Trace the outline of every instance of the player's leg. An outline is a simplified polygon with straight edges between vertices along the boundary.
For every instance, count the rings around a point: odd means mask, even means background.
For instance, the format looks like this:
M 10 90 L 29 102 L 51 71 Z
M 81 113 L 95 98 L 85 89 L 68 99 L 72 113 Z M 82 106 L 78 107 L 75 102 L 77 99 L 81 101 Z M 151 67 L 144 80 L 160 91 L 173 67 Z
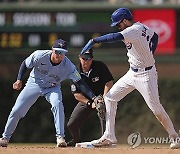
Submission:
M 146 71 L 146 76 L 138 76 L 138 78 L 136 81 L 136 86 L 137 90 L 141 93 L 146 102 L 148 106 L 152 111 L 156 117 L 163 126 L 168 133 L 171 139 L 172 138 L 176 138 L 178 135 L 175 130 L 171 120 L 160 102 L 159 97 L 158 87 L 157 80 L 157 74 L 155 68 L 151 70 L 147 72 Z
M 53 88 L 44 89 L 43 93 L 46 99 L 51 105 L 51 110 L 53 114 L 55 127 L 56 131 L 57 145 L 57 147 L 63 147 L 67 146 L 67 144 L 64 139 L 65 136 L 64 131 L 64 124 L 65 120 L 64 111 L 64 107 L 62 101 L 62 94 L 60 88 L 61 87 L 51 87 Z
M 101 137 L 99 141 L 100 141 L 105 139 L 115 143 L 117 142 L 117 140 L 115 136 L 115 121 L 117 106 L 117 102 L 124 98 L 124 97 L 132 91 L 134 90 L 134 87 L 132 85 L 133 78 L 130 71 L 128 71 L 125 75 L 116 82 L 106 95 L 105 97 L 106 113 L 106 129 L 103 136 Z
M 6 124 L 5 129 L 3 135 L 2 133 L 3 138 L 10 140 L 11 137 L 14 131 L 15 130 L 20 119 L 25 116 L 29 109 L 35 102 L 39 96 L 40 94 L 40 90 L 39 86 L 31 84 L 27 84 L 21 92 L 17 98 L 14 106 L 11 111 Z
M 85 104 L 84 104 L 80 102 L 79 102 L 74 109 L 67 124 L 67 126 L 73 138 L 73 143 L 75 144 L 81 142 L 80 135 L 80 129 L 83 124 L 95 110 L 96 109 L 93 109 Z

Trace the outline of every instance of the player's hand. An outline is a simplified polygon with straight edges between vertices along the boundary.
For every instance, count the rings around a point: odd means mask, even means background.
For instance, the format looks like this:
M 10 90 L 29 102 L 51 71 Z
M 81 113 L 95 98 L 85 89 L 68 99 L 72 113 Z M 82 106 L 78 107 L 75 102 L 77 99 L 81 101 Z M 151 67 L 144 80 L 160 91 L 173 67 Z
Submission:
M 81 54 L 85 54 L 85 52 L 89 50 L 91 48 L 93 48 L 91 47 L 95 44 L 94 43 L 93 39 L 89 40 L 89 41 L 82 50 L 81 53 Z
M 21 80 L 17 80 L 14 84 L 13 82 L 13 89 L 18 90 L 20 90 L 22 87 L 22 81 Z

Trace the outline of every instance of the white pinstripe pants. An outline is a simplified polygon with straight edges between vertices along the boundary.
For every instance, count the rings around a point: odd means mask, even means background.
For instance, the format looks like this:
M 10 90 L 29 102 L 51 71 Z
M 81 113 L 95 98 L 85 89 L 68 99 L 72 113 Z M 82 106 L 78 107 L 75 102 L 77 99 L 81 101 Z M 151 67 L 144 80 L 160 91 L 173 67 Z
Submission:
M 130 69 L 129 70 L 125 75 L 116 82 L 110 90 L 105 97 L 106 111 L 107 111 L 106 116 L 106 130 L 102 138 L 105 138 L 111 140 L 112 142 L 116 142 L 117 141 L 115 135 L 115 119 L 117 106 L 117 102 L 124 98 L 124 97 L 135 89 L 136 89 L 140 92 L 149 108 L 150 108 L 156 117 L 164 127 L 168 133 L 170 137 L 174 138 L 178 136 L 169 117 L 160 102 L 159 97 L 158 87 L 157 80 L 157 72 L 155 66 L 154 65 L 152 69 L 151 70 L 134 72 Z

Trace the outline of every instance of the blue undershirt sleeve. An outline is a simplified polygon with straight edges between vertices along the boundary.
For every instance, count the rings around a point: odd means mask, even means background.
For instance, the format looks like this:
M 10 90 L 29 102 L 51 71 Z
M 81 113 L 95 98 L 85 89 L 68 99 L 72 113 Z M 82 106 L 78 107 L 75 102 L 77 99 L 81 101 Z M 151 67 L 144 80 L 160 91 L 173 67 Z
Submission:
M 91 99 L 95 97 L 95 95 L 85 82 L 84 83 L 83 79 L 80 80 L 76 82 L 73 83 L 77 85 L 75 86 L 79 87 L 77 88 L 81 90 L 81 92 L 83 92 L 88 98 L 89 96 L 89 99 L 93 100 Z
M 150 41 L 151 42 L 151 46 L 150 47 L 153 54 L 154 54 L 155 51 L 157 47 L 158 43 L 158 36 L 154 31 L 154 34 Z
M 118 41 L 120 41 L 124 40 L 124 38 L 122 34 L 118 32 L 119 33 L 112 33 L 101 36 L 93 39 L 94 43 L 110 43 Z
M 25 60 L 24 60 L 21 65 L 19 69 L 18 75 L 17 76 L 17 80 L 22 80 L 22 78 L 27 70 L 26 63 L 25 65 Z

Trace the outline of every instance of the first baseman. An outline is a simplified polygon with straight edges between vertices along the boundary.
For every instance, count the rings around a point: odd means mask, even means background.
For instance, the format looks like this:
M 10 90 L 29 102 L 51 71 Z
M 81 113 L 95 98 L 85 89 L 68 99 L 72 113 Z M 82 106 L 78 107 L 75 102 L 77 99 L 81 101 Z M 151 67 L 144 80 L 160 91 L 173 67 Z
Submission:
M 138 90 L 143 97 L 146 103 L 156 117 L 163 126 L 166 131 L 167 131 L 172 142 L 170 145 L 171 148 L 180 148 L 180 143 L 178 135 L 174 128 L 171 120 L 160 102 L 159 98 L 157 78 L 157 73 L 155 64 L 154 53 L 156 49 L 158 42 L 158 35 L 151 29 L 143 24 L 139 22 L 134 22 L 133 17 L 130 11 L 126 8 L 120 8 L 115 10 L 111 16 L 112 23 L 111 26 L 116 26 L 121 32 L 107 34 L 90 40 L 82 50 L 81 54 L 85 53 L 88 49 L 92 47 L 94 43 L 101 43 L 121 41 L 125 43 L 128 53 L 127 51 L 128 60 L 130 67 L 127 73 L 115 83 L 105 97 L 106 111 L 106 130 L 103 136 L 98 140 L 92 141 L 93 146 L 108 146 L 113 144 L 117 142 L 115 134 L 115 119 L 117 106 L 117 102 L 124 98 L 128 94 L 134 90 Z
M 68 146 L 64 139 L 64 109 L 62 101 L 61 82 L 66 79 L 71 79 L 83 92 L 87 94 L 89 98 L 93 99 L 95 96 L 89 88 L 82 79 L 75 66 L 65 55 L 68 51 L 67 50 L 67 44 L 64 40 L 60 39 L 55 41 L 53 45 L 52 50 L 37 50 L 24 60 L 21 65 L 19 71 L 18 75 L 17 80 L 13 85 L 13 89 L 18 90 L 22 89 L 22 78 L 25 73 L 27 69 L 32 69 L 30 73 L 29 77 L 25 86 L 18 96 L 14 106 L 8 118 L 2 138 L 0 138 L 0 146 L 7 147 L 9 141 L 12 135 L 15 130 L 20 119 L 25 116 L 30 108 L 36 101 L 40 96 L 44 96 L 51 105 L 51 110 L 53 114 L 54 118 L 54 122 L 56 131 L 57 147 L 63 147 Z

